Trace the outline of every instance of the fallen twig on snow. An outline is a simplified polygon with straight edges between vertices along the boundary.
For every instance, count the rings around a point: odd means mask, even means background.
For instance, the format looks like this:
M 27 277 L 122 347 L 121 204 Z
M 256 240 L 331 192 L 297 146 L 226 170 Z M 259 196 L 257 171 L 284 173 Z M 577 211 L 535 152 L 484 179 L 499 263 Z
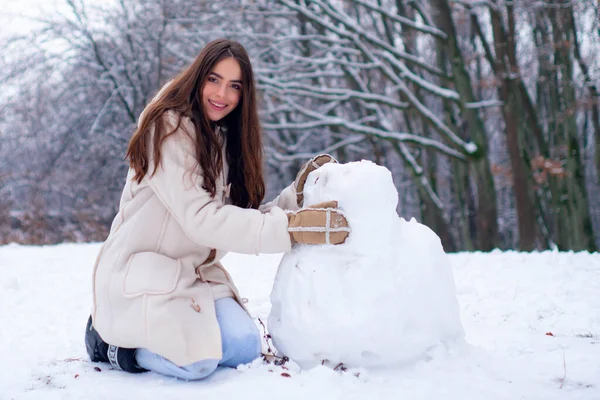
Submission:
M 270 364 L 272 362 L 278 366 L 284 366 L 286 362 L 290 359 L 286 356 L 281 357 L 276 355 L 271 347 L 271 342 L 270 344 L 271 336 L 268 332 L 265 325 L 259 317 L 258 320 L 263 330 L 263 337 L 265 340 L 267 347 L 267 354 L 262 353 L 263 361 L 264 361 Z

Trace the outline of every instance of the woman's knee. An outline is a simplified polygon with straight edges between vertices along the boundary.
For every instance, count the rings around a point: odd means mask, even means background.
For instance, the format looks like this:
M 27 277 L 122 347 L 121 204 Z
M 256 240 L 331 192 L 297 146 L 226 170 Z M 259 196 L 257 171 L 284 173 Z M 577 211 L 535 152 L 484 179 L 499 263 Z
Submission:
M 202 379 L 208 376 L 214 372 L 217 368 L 219 364 L 219 360 L 208 359 L 186 366 L 180 368 L 185 371 L 184 375 L 183 379 L 190 380 L 197 380 Z
M 261 355 L 261 338 L 258 330 L 251 332 L 246 332 L 241 335 L 237 335 L 224 338 L 224 350 L 223 358 L 221 365 L 232 367 L 236 367 L 239 365 L 249 363 Z
M 242 307 L 233 298 L 226 298 L 215 301 L 216 312 L 221 331 L 223 357 L 220 365 L 232 367 L 251 362 L 259 356 L 261 351 L 261 340 L 260 331 L 252 319 Z
M 138 364 L 142 367 L 148 370 L 159 373 L 164 375 L 186 380 L 196 380 L 204 378 L 208 376 L 217 369 L 220 360 L 212 359 L 203 360 L 186 366 L 180 367 L 163 357 L 146 349 L 138 349 L 136 352 L 136 359 Z

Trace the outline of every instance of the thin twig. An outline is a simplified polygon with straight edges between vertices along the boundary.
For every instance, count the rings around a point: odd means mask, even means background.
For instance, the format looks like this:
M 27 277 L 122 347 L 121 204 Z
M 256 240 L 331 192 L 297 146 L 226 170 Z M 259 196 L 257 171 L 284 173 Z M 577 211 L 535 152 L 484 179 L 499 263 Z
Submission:
M 262 352 L 263 360 L 268 363 L 271 362 L 270 358 L 275 359 L 274 364 L 278 366 L 284 366 L 290 359 L 286 356 L 277 356 L 271 347 L 271 335 L 267 331 L 266 327 L 262 320 L 259 317 L 258 320 L 263 330 L 263 337 L 267 345 L 267 354 L 263 353 Z

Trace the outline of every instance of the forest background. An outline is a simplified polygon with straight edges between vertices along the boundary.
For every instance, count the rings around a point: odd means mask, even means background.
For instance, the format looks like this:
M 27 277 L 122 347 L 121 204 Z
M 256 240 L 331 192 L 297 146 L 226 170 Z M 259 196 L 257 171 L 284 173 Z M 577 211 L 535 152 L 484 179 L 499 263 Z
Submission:
M 368 159 L 391 169 L 399 195 L 398 215 L 425 223 L 439 235 L 447 251 L 507 249 L 597 250 L 600 245 L 600 15 L 598 0 L 224 0 L 219 2 L 199 0 L 57 0 L 58 6 L 35 13 L 0 12 L 5 24 L 0 36 L 0 243 L 18 242 L 35 244 L 104 240 L 116 211 L 127 168 L 124 153 L 140 113 L 162 84 L 190 63 L 207 42 L 220 36 L 240 41 L 251 54 L 259 91 L 266 160 L 267 199 L 273 197 L 292 180 L 301 164 L 314 154 L 328 152 L 344 162 Z

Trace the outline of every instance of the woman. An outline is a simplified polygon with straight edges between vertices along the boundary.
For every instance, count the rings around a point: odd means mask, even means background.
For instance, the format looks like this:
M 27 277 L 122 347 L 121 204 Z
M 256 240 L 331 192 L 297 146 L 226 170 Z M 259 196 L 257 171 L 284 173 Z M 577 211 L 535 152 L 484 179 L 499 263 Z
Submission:
M 349 232 L 346 219 L 333 202 L 302 208 L 302 191 L 307 175 L 322 164 L 336 161 L 327 155 L 316 157 L 304 166 L 293 183 L 272 202 L 259 208 L 265 192 L 262 170 L 263 157 L 253 74 L 249 59 L 243 47 L 238 43 L 221 39 L 209 43 L 201 52 L 193 64 L 165 86 L 143 112 L 127 151 L 130 167 L 117 214 L 113 222 L 109 236 L 100 251 L 93 272 L 93 309 L 86 331 L 86 346 L 92 361 L 109 361 L 114 367 L 132 372 L 150 370 L 184 379 L 200 379 L 209 375 L 220 365 L 233 367 L 253 360 L 260 355 L 260 333 L 245 309 L 231 278 L 219 261 L 229 251 L 252 254 L 288 252 L 294 242 L 311 244 L 344 242 Z

